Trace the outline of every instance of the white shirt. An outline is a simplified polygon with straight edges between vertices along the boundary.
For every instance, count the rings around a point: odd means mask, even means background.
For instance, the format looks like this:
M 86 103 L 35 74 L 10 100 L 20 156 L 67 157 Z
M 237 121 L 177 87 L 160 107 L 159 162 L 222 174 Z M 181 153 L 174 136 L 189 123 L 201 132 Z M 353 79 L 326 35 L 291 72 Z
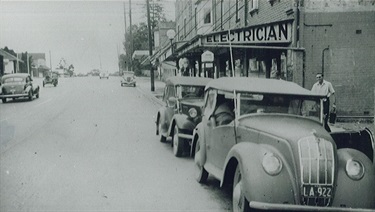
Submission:
M 313 86 L 311 91 L 317 94 L 326 95 L 324 96 L 331 97 L 329 96 L 335 93 L 335 92 L 331 83 L 327 81 L 323 80 L 322 84 L 321 84 L 318 82 L 316 82 Z

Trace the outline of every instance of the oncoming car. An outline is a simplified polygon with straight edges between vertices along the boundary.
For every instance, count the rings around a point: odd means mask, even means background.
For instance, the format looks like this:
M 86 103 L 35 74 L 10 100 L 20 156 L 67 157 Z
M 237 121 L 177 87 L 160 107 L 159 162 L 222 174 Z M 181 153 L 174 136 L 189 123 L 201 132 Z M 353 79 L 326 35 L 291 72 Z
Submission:
M 205 85 L 211 80 L 210 78 L 188 77 L 180 77 L 179 76 L 167 78 L 163 96 L 164 106 L 158 110 L 156 122 L 156 134 L 160 136 L 160 141 L 165 142 L 170 136 L 172 139 L 173 154 L 178 157 L 182 156 L 184 152 L 189 152 L 193 131 L 195 127 L 201 120 L 201 116 L 202 114 L 201 109 L 203 105 L 203 97 Z
M 281 80 L 245 78 L 219 78 L 208 83 L 205 90 L 204 114 L 201 123 L 197 125 L 193 135 L 192 154 L 194 158 L 196 178 L 199 183 L 205 183 L 209 174 L 220 180 L 220 186 L 232 186 L 233 211 L 249 211 L 253 209 L 293 211 L 373 211 L 375 207 L 375 191 L 374 141 L 373 136 L 368 129 L 356 131 L 333 130 L 329 132 L 324 128 L 323 113 L 322 107 L 325 96 L 320 96 L 294 83 Z
M 133 72 L 125 72 L 122 77 L 121 82 L 121 87 L 126 86 L 131 86 L 136 87 L 136 81 L 135 76 Z
M 44 88 L 46 84 L 51 84 L 56 87 L 58 83 L 58 75 L 55 73 L 51 73 L 50 75 L 50 73 L 46 75 L 43 81 L 43 86 Z
M 99 77 L 101 78 L 99 79 L 105 78 L 109 79 L 109 73 L 105 72 L 100 72 Z
M 33 81 L 30 75 L 25 73 L 17 73 L 15 74 L 10 74 L 4 75 L 1 79 L 1 90 L 0 99 L 1 97 L 3 103 L 7 103 L 7 98 L 11 98 L 13 99 L 25 97 L 29 99 L 31 102 L 33 99 L 34 94 L 36 98 L 39 98 L 39 86 L 33 84 Z

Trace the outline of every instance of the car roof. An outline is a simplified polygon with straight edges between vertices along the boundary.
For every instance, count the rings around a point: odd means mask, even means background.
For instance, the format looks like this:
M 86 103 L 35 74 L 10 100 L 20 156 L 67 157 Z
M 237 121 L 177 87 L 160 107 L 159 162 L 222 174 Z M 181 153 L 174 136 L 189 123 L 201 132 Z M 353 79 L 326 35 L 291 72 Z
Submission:
M 324 97 L 324 95 L 315 94 L 309 90 L 302 87 L 296 83 L 283 80 L 272 79 L 260 78 L 236 77 L 224 77 L 216 79 L 209 82 L 206 87 L 205 90 L 212 88 L 229 92 L 243 92 L 262 93 L 275 94 L 298 95 L 307 96 Z
M 3 76 L 2 75 L 2 79 L 10 78 L 15 77 L 22 77 L 23 78 L 29 76 L 29 74 L 25 73 L 16 73 L 12 74 L 7 74 Z
M 165 83 L 168 85 L 184 85 L 201 86 L 206 86 L 208 82 L 212 80 L 212 78 L 191 77 L 183 76 L 174 76 L 166 79 Z

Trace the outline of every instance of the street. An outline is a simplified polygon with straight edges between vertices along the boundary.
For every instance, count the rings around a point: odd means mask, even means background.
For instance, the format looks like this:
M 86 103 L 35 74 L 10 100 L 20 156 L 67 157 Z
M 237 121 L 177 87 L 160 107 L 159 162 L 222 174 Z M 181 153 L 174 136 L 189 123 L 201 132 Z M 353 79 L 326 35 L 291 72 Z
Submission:
M 33 79 L 41 88 L 40 98 L 30 101 L 21 99 L 11 100 L 6 104 L 0 103 L 0 134 L 1 138 L 0 181 L 0 211 L 198 211 L 226 211 L 231 209 L 231 194 L 219 187 L 219 181 L 209 177 L 208 183 L 203 186 L 195 181 L 193 158 L 177 158 L 173 155 L 170 143 L 159 143 L 159 137 L 155 135 L 155 116 L 159 106 L 151 101 L 138 86 L 149 88 L 149 81 L 141 79 L 137 82 L 137 87 L 120 87 L 120 77 L 110 77 L 104 80 L 97 77 L 60 78 L 57 87 L 48 84 L 43 88 L 40 79 Z

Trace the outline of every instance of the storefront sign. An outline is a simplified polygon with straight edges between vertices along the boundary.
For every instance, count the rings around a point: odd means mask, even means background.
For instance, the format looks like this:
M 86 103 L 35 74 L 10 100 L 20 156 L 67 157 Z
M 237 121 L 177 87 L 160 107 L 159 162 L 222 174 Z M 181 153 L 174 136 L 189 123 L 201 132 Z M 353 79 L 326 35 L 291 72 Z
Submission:
M 291 42 L 291 38 L 292 34 L 291 31 L 292 27 L 291 23 L 280 23 L 276 24 L 266 25 L 233 30 L 221 32 L 216 34 L 208 35 L 202 38 L 203 44 L 209 44 L 232 43 L 236 43 L 240 44 L 247 43 L 245 44 L 252 43 L 286 43 Z
M 201 56 L 201 61 L 204 62 L 213 62 L 214 60 L 214 53 L 213 53 L 210 51 L 205 51 Z

